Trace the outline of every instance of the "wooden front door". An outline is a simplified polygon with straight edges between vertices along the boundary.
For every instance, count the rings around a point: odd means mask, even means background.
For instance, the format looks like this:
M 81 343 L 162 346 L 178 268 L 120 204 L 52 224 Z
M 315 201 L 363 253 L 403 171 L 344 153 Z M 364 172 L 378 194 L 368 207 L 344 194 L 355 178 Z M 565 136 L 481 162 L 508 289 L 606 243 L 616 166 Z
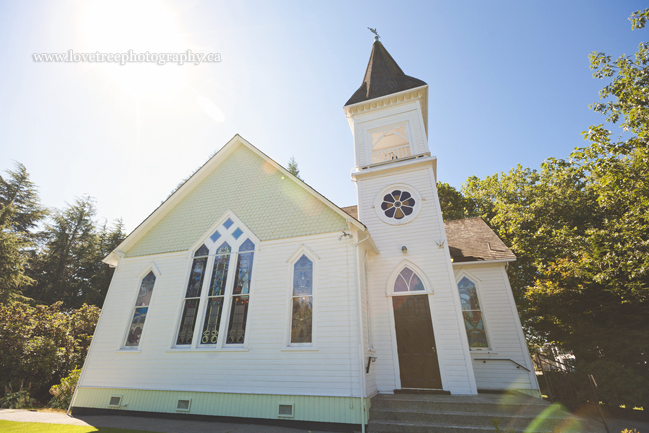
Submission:
M 428 295 L 393 296 L 393 304 L 400 372 L 401 388 L 436 389 L 442 389 L 441 379 L 432 324 Z

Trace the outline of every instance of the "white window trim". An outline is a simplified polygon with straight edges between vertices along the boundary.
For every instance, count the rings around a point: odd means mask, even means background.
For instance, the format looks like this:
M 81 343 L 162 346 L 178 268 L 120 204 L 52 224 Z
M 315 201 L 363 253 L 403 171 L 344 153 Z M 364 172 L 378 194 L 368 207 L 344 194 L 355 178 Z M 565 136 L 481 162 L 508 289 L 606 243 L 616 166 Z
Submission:
M 403 118 L 396 120 L 392 123 L 382 125 L 368 128 L 365 131 L 365 139 L 367 144 L 366 149 L 366 157 L 367 165 L 373 164 L 373 149 L 374 145 L 372 137 L 372 133 L 374 133 L 386 130 L 399 128 L 405 125 L 406 138 L 410 147 L 411 155 L 416 155 L 412 131 L 411 130 L 411 120 L 410 116 L 398 116 Z
M 287 274 L 286 306 L 285 318 L 284 346 L 281 350 L 288 351 L 313 350 L 317 350 L 318 300 L 318 287 L 319 265 L 320 257 L 310 248 L 306 244 L 302 244 L 296 251 L 287 261 Z M 312 338 L 310 343 L 291 343 L 292 321 L 292 310 L 294 267 L 296 263 L 304 254 L 313 263 L 312 296 L 313 301 L 312 322 Z
M 424 294 L 429 295 L 434 295 L 434 290 L 425 273 L 415 264 L 408 260 L 403 260 L 395 267 L 390 275 L 386 289 L 386 296 L 390 297 L 397 296 L 422 295 Z M 414 271 L 423 283 L 425 290 L 423 291 L 394 292 L 394 285 L 397 277 L 405 267 L 407 267 Z
M 259 259 L 260 245 L 260 239 L 229 209 L 216 223 L 196 241 L 187 252 L 186 258 L 188 262 L 183 285 L 180 291 L 179 308 L 176 318 L 174 332 L 171 337 L 169 352 L 193 352 L 197 353 L 211 351 L 247 351 L 248 347 L 250 323 L 253 299 L 252 293 L 256 284 L 256 270 Z M 210 249 L 197 312 L 197 319 L 194 330 L 191 345 L 176 344 L 183 314 L 185 297 L 194 259 L 194 253 L 204 244 L 208 242 L 216 248 L 227 240 L 232 249 L 228 269 L 222 314 L 220 319 L 218 340 L 216 344 L 201 344 L 200 339 L 205 318 L 209 286 L 212 276 L 215 255 L 215 250 Z M 225 342 L 229 326 L 231 303 L 233 296 L 233 287 L 240 246 L 249 238 L 255 245 L 252 272 L 252 278 L 250 282 L 251 291 L 249 295 L 248 314 L 246 321 L 246 330 L 243 344 L 229 344 Z M 219 229 L 221 235 L 216 242 L 212 242 L 210 237 L 229 217 L 234 223 L 226 233 Z M 234 226 L 239 228 L 244 232 L 236 241 L 230 233 L 235 230 Z
M 422 207 L 422 198 L 418 191 L 413 186 L 403 183 L 399 183 L 390 185 L 384 188 L 375 196 L 374 203 L 374 210 L 379 219 L 384 222 L 391 225 L 403 225 L 411 222 L 417 217 Z M 383 197 L 387 194 L 397 189 L 402 191 L 404 190 L 410 193 L 416 202 L 411 215 L 399 220 L 385 216 L 384 212 L 381 208 L 381 204 L 383 203 Z
M 483 324 L 488 345 L 485 347 L 469 347 L 470 352 L 480 353 L 481 352 L 493 352 L 494 350 L 490 333 L 490 326 L 489 326 L 481 293 L 480 287 L 482 280 L 473 274 L 463 269 L 456 273 L 455 278 L 456 283 L 455 288 L 459 297 L 459 289 L 458 285 L 462 278 L 466 277 L 475 284 L 479 303 L 480 303 L 480 311 L 482 315 Z M 461 301 L 460 304 L 460 312 L 463 328 L 466 335 L 466 326 L 464 322 L 463 311 L 461 308 Z M 467 340 L 468 342 L 468 335 Z
M 145 320 L 139 342 L 137 346 L 126 346 L 126 342 L 136 307 L 135 303 L 136 303 L 139 293 L 142 281 L 150 272 L 153 272 L 156 278 L 153 289 L 153 292 L 147 308 L 152 309 L 154 303 L 156 288 L 159 284 L 159 279 L 162 274 L 159 269 L 155 261 L 151 261 L 136 278 L 136 289 L 131 301 L 131 307 L 128 321 L 122 334 L 123 336 L 120 347 L 117 351 L 132 352 L 140 352 L 140 348 L 146 332 L 149 321 L 150 320 Z M 147 319 L 149 318 L 149 311 L 147 311 Z

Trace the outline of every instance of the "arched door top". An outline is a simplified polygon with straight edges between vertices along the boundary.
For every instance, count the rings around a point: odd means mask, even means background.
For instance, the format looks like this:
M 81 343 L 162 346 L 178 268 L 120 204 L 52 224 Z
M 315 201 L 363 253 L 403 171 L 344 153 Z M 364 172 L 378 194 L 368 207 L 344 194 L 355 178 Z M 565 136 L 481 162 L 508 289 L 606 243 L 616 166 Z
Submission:
M 404 261 L 396 267 L 389 278 L 386 293 L 390 296 L 411 295 L 432 294 L 432 289 L 425 275 L 419 268 L 409 261 Z

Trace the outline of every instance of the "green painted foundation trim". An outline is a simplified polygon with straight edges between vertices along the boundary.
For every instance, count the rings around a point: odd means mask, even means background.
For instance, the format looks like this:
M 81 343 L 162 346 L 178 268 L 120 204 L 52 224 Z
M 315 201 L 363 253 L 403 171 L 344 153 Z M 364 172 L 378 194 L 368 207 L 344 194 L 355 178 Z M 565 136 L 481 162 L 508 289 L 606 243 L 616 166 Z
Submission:
M 352 424 L 361 424 L 361 398 L 357 397 L 296 396 L 284 395 L 246 394 L 197 392 L 139 390 L 125 389 L 79 387 L 72 403 L 72 408 L 87 408 L 169 413 L 232 417 L 272 419 Z M 292 406 L 293 416 L 280 415 L 280 404 L 284 412 L 289 409 L 285 406 Z M 365 422 L 369 411 L 370 399 L 366 397 Z M 189 400 L 189 404 L 183 403 L 178 411 L 179 400 Z M 119 402 L 114 397 L 120 397 Z

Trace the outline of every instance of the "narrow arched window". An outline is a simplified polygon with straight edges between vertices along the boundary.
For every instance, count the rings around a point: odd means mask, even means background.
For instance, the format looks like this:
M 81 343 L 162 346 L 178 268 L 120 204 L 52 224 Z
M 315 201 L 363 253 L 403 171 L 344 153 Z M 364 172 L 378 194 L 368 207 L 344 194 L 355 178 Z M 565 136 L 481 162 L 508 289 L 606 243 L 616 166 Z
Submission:
M 202 288 L 209 252 L 209 250 L 204 244 L 195 252 L 185 297 L 181 322 L 176 344 L 181 345 L 188 345 L 192 343 L 194 328 L 196 323 Z
M 408 267 L 404 267 L 397 277 L 394 284 L 394 292 L 404 292 L 425 291 L 425 288 L 421 280 L 415 272 Z
M 235 273 L 235 279 L 232 292 L 230 318 L 226 344 L 243 344 L 245 339 L 245 335 L 249 302 L 255 244 L 248 238 L 239 248 Z M 243 233 L 239 228 L 233 234 L 237 239 Z
M 224 302 L 226 284 L 228 272 L 231 251 L 231 247 L 227 242 L 223 242 L 216 251 L 211 279 L 206 306 L 204 324 L 200 344 L 216 344 L 218 340 L 219 330 Z
M 139 346 L 140 339 L 148 311 L 153 289 L 155 284 L 156 278 L 155 274 L 151 271 L 141 280 L 141 282 L 132 317 L 131 324 L 126 338 L 125 347 L 135 347 Z
M 313 263 L 307 256 L 303 254 L 294 265 L 293 270 L 292 304 L 291 327 L 291 344 L 312 343 L 313 325 Z
M 483 317 L 480 306 L 477 290 L 475 283 L 465 276 L 459 281 L 458 286 L 464 322 L 466 328 L 469 345 L 471 347 L 488 347 L 488 345 Z

